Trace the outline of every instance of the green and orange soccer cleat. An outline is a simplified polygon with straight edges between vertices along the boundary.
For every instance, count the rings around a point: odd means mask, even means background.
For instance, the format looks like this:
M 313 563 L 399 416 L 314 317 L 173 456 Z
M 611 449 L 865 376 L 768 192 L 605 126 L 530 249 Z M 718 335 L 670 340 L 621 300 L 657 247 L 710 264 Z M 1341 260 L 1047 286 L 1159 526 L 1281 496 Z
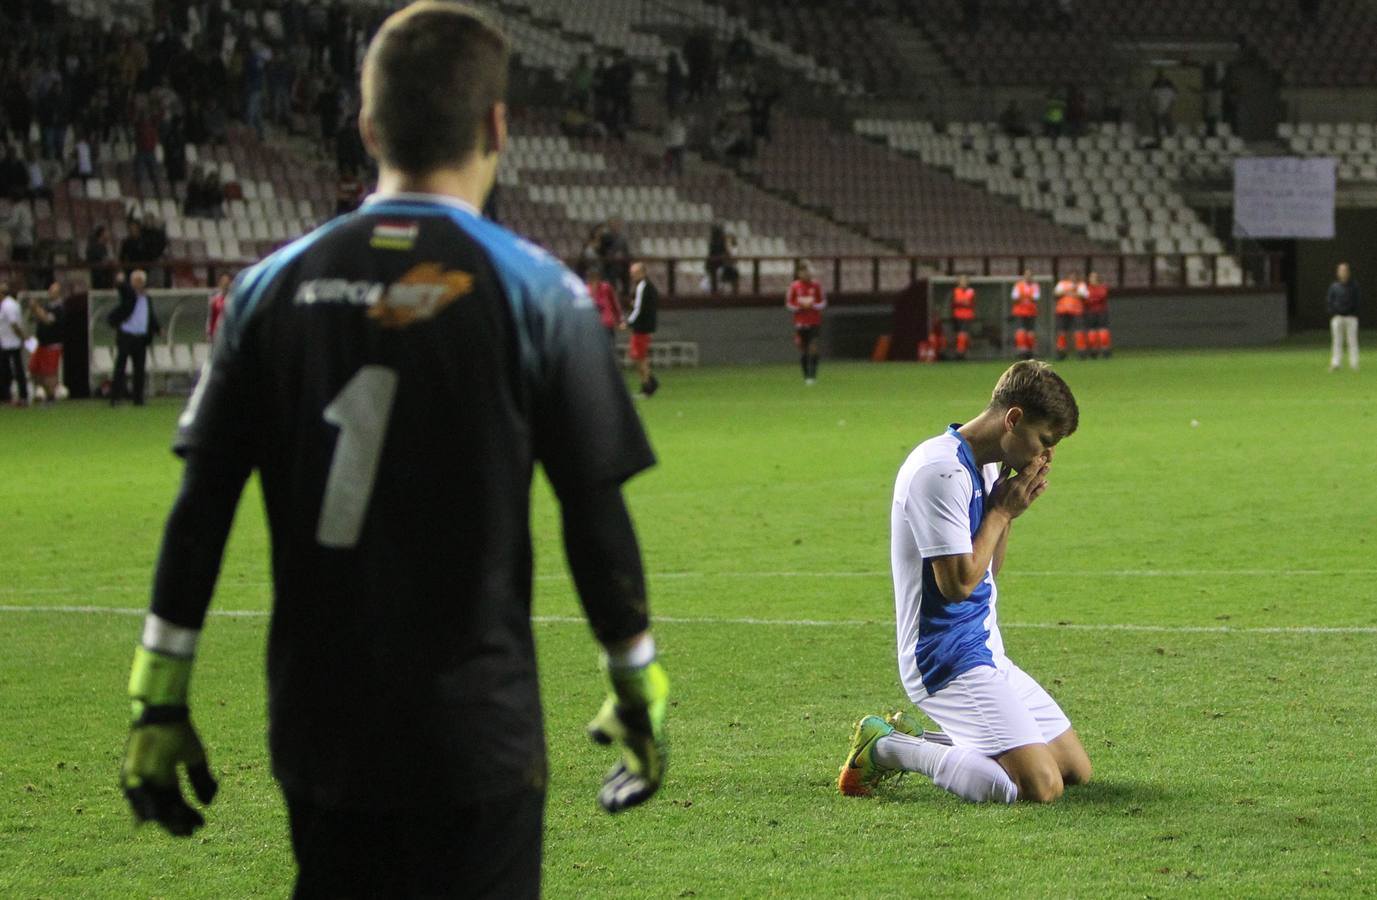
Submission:
M 893 775 L 898 774 L 898 770 L 886 769 L 879 766 L 873 761 L 873 748 L 878 739 L 894 732 L 895 728 L 879 716 L 867 715 L 856 724 L 849 753 L 840 770 L 837 784 L 841 794 L 848 796 L 869 796 L 876 784 Z

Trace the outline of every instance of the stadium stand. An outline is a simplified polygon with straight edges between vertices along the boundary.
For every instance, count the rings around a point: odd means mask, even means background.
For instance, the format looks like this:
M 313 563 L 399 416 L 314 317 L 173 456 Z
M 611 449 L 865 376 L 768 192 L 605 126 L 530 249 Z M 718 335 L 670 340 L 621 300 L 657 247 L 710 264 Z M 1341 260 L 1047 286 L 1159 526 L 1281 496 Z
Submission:
M 564 259 L 578 258 L 592 226 L 614 217 L 624 220 L 633 239 L 633 252 L 652 257 L 695 257 L 680 264 L 676 281 L 680 292 L 694 293 L 701 277 L 710 224 L 721 221 L 737 240 L 737 257 L 783 257 L 762 264 L 762 290 L 784 290 L 792 276 L 792 257 L 866 255 L 891 252 L 887 248 L 746 183 L 729 170 L 691 156 L 683 174 L 670 178 L 658 172 L 658 160 L 630 144 L 603 140 L 566 138 L 549 121 L 522 119 L 502 174 L 504 193 L 501 200 L 503 219 L 519 232 L 535 237 Z
M 977 84 L 1059 85 L 1105 83 L 1124 69 L 1119 45 L 1152 40 L 1176 40 L 1237 42 L 1245 52 L 1255 53 L 1285 84 L 1301 86 L 1370 85 L 1377 75 L 1377 61 L 1369 51 L 1377 34 L 1377 6 L 1364 0 L 1333 0 L 1323 5 L 1323 15 L 1308 17 L 1294 0 L 1257 0 L 1244 4 L 1230 0 L 1160 0 L 1150 3 L 1126 3 L 1121 0 L 1077 0 L 1064 17 L 1056 13 L 1057 4 L 1002 2 L 971 4 L 956 0 L 934 0 L 923 5 L 922 27 L 967 82 Z M 983 10 L 975 21 L 969 19 L 971 6 Z
M 1278 137 L 1293 155 L 1308 157 L 1335 157 L 1338 161 L 1338 178 L 1342 181 L 1377 182 L 1377 130 L 1371 122 L 1312 123 L 1308 122 L 1291 123 L 1283 122 L 1278 125 Z
M 1061 227 L 1082 232 L 1090 239 L 1115 246 L 1124 254 L 1185 254 L 1190 284 L 1209 284 L 1215 268 L 1204 256 L 1224 253 L 1223 243 L 1188 205 L 1179 187 L 1183 180 L 1226 177 L 1232 159 L 1245 150 L 1242 140 L 1228 133 L 1211 136 L 1184 132 L 1165 137 L 1159 146 L 1146 147 L 1131 124 L 1102 124 L 1079 137 L 1009 137 L 990 122 L 951 123 L 943 133 L 924 121 L 861 119 L 854 122 L 856 133 L 883 139 L 889 147 L 911 154 L 929 164 L 952 171 L 955 177 L 1017 202 L 1024 209 L 1045 215 Z M 1221 259 L 1217 276 L 1220 284 L 1241 284 L 1243 271 L 1235 259 Z
M 933 257 L 1036 254 L 1091 254 L 1104 249 L 1084 237 L 1068 231 L 980 189 L 965 184 L 921 161 L 870 143 L 852 134 L 834 131 L 822 120 L 784 117 L 776 127 L 776 137 L 747 168 L 772 189 L 795 196 L 804 205 L 825 210 L 839 221 L 853 225 L 904 253 Z

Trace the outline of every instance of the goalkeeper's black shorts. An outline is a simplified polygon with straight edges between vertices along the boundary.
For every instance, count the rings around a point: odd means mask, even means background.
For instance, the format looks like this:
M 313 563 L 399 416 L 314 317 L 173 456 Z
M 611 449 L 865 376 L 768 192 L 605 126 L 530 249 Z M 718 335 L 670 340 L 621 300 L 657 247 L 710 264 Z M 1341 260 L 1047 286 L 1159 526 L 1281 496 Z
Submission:
M 468 806 L 409 811 L 340 810 L 318 806 L 300 797 L 286 797 L 292 844 L 298 867 L 294 898 L 358 897 L 381 898 L 401 897 L 536 898 L 540 896 L 544 791 L 524 791 Z

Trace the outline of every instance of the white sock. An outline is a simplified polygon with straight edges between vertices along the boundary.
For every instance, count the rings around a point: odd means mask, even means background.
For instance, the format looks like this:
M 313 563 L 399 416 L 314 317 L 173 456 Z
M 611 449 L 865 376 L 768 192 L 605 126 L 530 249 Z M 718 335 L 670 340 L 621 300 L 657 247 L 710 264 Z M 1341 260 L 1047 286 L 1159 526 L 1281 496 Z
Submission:
M 992 759 L 975 752 L 952 747 L 941 761 L 932 779 L 935 785 L 971 802 L 995 802 L 1011 804 L 1018 798 L 1018 788 L 1002 767 Z
M 883 767 L 918 772 L 931 778 L 936 786 L 972 802 L 990 802 L 1013 803 L 1017 797 L 1017 787 L 998 763 L 978 753 L 932 742 L 896 732 L 877 740 L 873 753 L 875 763 Z
M 921 773 L 932 778 L 942 758 L 951 748 L 898 732 L 877 739 L 872 755 L 875 763 L 883 767 Z

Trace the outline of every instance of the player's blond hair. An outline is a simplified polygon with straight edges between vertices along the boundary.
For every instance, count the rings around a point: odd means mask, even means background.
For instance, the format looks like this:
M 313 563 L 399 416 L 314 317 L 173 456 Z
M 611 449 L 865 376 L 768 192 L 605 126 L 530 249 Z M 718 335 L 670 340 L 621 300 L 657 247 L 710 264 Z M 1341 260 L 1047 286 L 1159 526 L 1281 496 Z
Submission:
M 1069 386 L 1046 362 L 1035 360 L 1023 360 L 1012 365 L 1002 374 L 993 391 L 990 407 L 1006 410 L 1015 407 L 1022 409 L 1025 415 L 1050 422 L 1062 438 L 1075 432 L 1078 426 L 1078 406 Z

